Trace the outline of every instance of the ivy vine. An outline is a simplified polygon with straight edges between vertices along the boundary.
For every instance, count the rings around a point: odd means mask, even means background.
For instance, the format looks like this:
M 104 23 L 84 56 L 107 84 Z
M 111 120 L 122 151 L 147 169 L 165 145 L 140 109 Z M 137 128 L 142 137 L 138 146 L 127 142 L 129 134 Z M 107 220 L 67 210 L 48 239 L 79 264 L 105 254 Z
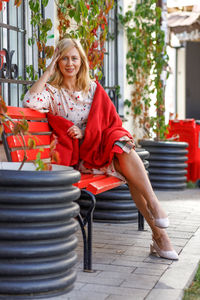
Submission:
M 135 11 L 133 11 L 133 7 L 129 7 L 128 11 L 124 15 L 120 14 L 119 17 L 120 21 L 124 27 L 126 32 L 128 43 L 127 62 L 126 67 L 128 83 L 132 88 L 131 99 L 126 99 L 125 104 L 131 111 L 134 121 L 143 131 L 143 138 L 151 137 L 154 132 L 157 139 L 164 139 L 166 131 L 165 119 L 164 114 L 165 110 L 164 101 L 164 88 L 162 78 L 162 73 L 165 69 L 168 77 L 167 67 L 168 65 L 168 56 L 166 52 L 165 35 L 161 28 L 161 7 L 156 6 L 157 0 L 145 0 L 140 3 L 136 4 Z M 153 95 L 156 95 L 156 117 L 149 117 L 149 109 L 151 105 Z
M 102 74 L 102 68 L 105 50 L 105 46 L 104 46 L 107 36 L 108 31 L 107 20 L 107 16 L 110 10 L 114 4 L 114 0 L 86 0 L 88 1 L 82 0 L 78 1 L 70 0 L 57 0 L 59 25 L 58 27 L 60 39 L 64 37 L 78 38 L 81 42 L 86 53 L 88 58 L 89 64 L 91 70 L 96 70 L 95 76 L 100 79 Z

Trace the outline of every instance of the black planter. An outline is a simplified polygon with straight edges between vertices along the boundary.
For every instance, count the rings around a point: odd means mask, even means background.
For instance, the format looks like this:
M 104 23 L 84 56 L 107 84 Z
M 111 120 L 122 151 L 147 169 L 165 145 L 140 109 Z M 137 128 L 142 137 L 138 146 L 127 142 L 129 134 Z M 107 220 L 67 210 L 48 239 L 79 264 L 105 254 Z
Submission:
M 146 149 L 150 154 L 149 159 L 149 177 L 152 185 L 154 189 L 170 190 L 179 189 L 184 189 L 186 186 L 187 162 L 186 164 L 187 158 L 188 149 L 187 151 L 188 144 L 184 142 L 159 141 L 147 140 L 141 140 L 140 145 Z
M 132 222 L 138 219 L 138 211 L 132 198 L 127 185 L 125 184 L 110 190 L 102 193 L 96 196 L 96 206 L 94 212 L 94 221 L 112 223 L 119 223 L 123 222 L 125 223 Z M 82 193 L 80 198 L 78 202 L 81 208 L 81 214 L 85 216 L 87 210 L 89 206 L 88 196 Z M 150 154 L 146 150 L 142 149 L 135 149 L 142 160 L 146 169 L 148 168 L 148 161 L 146 160 Z
M 80 194 L 79 189 L 71 185 L 80 179 L 80 173 L 69 167 L 57 166 L 54 165 L 52 171 L 34 171 L 34 165 L 30 171 L 31 164 L 25 164 L 23 171 L 13 170 L 20 164 L 16 163 L 0 163 L 0 259 L 0 299 L 35 299 L 54 296 L 66 293 L 72 289 L 76 277 L 76 273 L 73 268 L 77 258 L 74 251 L 77 244 L 77 239 L 74 234 L 76 232 L 78 225 L 74 218 L 79 212 L 79 206 L 72 201 L 79 199 Z

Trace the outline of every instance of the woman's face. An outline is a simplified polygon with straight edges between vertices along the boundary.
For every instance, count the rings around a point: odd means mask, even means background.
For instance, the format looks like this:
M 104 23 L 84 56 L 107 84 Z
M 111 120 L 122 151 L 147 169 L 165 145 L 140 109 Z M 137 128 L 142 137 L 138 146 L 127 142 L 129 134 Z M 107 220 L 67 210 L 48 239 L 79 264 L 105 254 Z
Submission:
M 61 72 L 64 78 L 76 78 L 76 76 L 80 69 L 81 65 L 81 58 L 78 50 L 74 47 L 70 49 L 70 50 L 63 54 L 65 55 L 58 61 L 58 65 Z

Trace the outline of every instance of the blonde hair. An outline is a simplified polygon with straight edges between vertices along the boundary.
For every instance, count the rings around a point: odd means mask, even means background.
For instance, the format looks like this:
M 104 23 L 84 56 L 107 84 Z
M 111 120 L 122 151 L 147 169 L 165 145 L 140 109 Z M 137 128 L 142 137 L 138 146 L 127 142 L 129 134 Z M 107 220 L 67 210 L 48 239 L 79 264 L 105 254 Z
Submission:
M 74 47 L 78 50 L 81 60 L 81 64 L 80 69 L 77 75 L 76 89 L 81 90 L 86 94 L 89 90 L 90 84 L 89 67 L 88 60 L 84 50 L 82 46 L 78 40 L 67 38 L 65 38 L 58 42 L 58 43 L 56 47 L 58 50 L 58 54 L 60 54 L 60 58 L 61 58 L 70 50 Z M 49 81 L 50 84 L 58 88 L 61 88 L 63 81 L 63 76 L 59 69 L 57 65 L 56 64 L 55 72 L 51 79 Z

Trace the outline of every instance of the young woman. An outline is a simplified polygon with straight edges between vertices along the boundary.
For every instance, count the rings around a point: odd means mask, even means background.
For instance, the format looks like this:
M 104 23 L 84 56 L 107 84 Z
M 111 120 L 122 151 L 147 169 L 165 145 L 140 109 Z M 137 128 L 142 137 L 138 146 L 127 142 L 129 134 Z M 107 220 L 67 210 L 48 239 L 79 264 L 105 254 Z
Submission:
M 125 130 L 112 102 L 109 98 L 105 91 L 98 82 L 92 81 L 89 76 L 89 70 L 87 58 L 81 45 L 77 40 L 69 39 L 63 39 L 58 44 L 51 62 L 47 69 L 40 78 L 30 89 L 25 96 L 23 103 L 25 107 L 29 107 L 41 111 L 48 111 L 50 115 L 51 126 L 55 129 L 62 130 L 62 137 L 58 142 L 70 140 L 75 143 L 69 145 L 74 147 L 71 152 L 70 161 L 66 161 L 65 151 L 60 153 L 63 157 L 62 164 L 77 165 L 80 172 L 105 173 L 125 179 L 129 186 L 131 194 L 137 207 L 145 218 L 152 230 L 152 237 L 151 252 L 155 252 L 161 257 L 168 259 L 177 260 L 178 256 L 171 244 L 168 236 L 164 228 L 168 228 L 169 222 L 168 217 L 161 207 L 157 198 L 152 188 L 145 169 L 141 160 L 135 151 L 132 137 L 129 132 Z

